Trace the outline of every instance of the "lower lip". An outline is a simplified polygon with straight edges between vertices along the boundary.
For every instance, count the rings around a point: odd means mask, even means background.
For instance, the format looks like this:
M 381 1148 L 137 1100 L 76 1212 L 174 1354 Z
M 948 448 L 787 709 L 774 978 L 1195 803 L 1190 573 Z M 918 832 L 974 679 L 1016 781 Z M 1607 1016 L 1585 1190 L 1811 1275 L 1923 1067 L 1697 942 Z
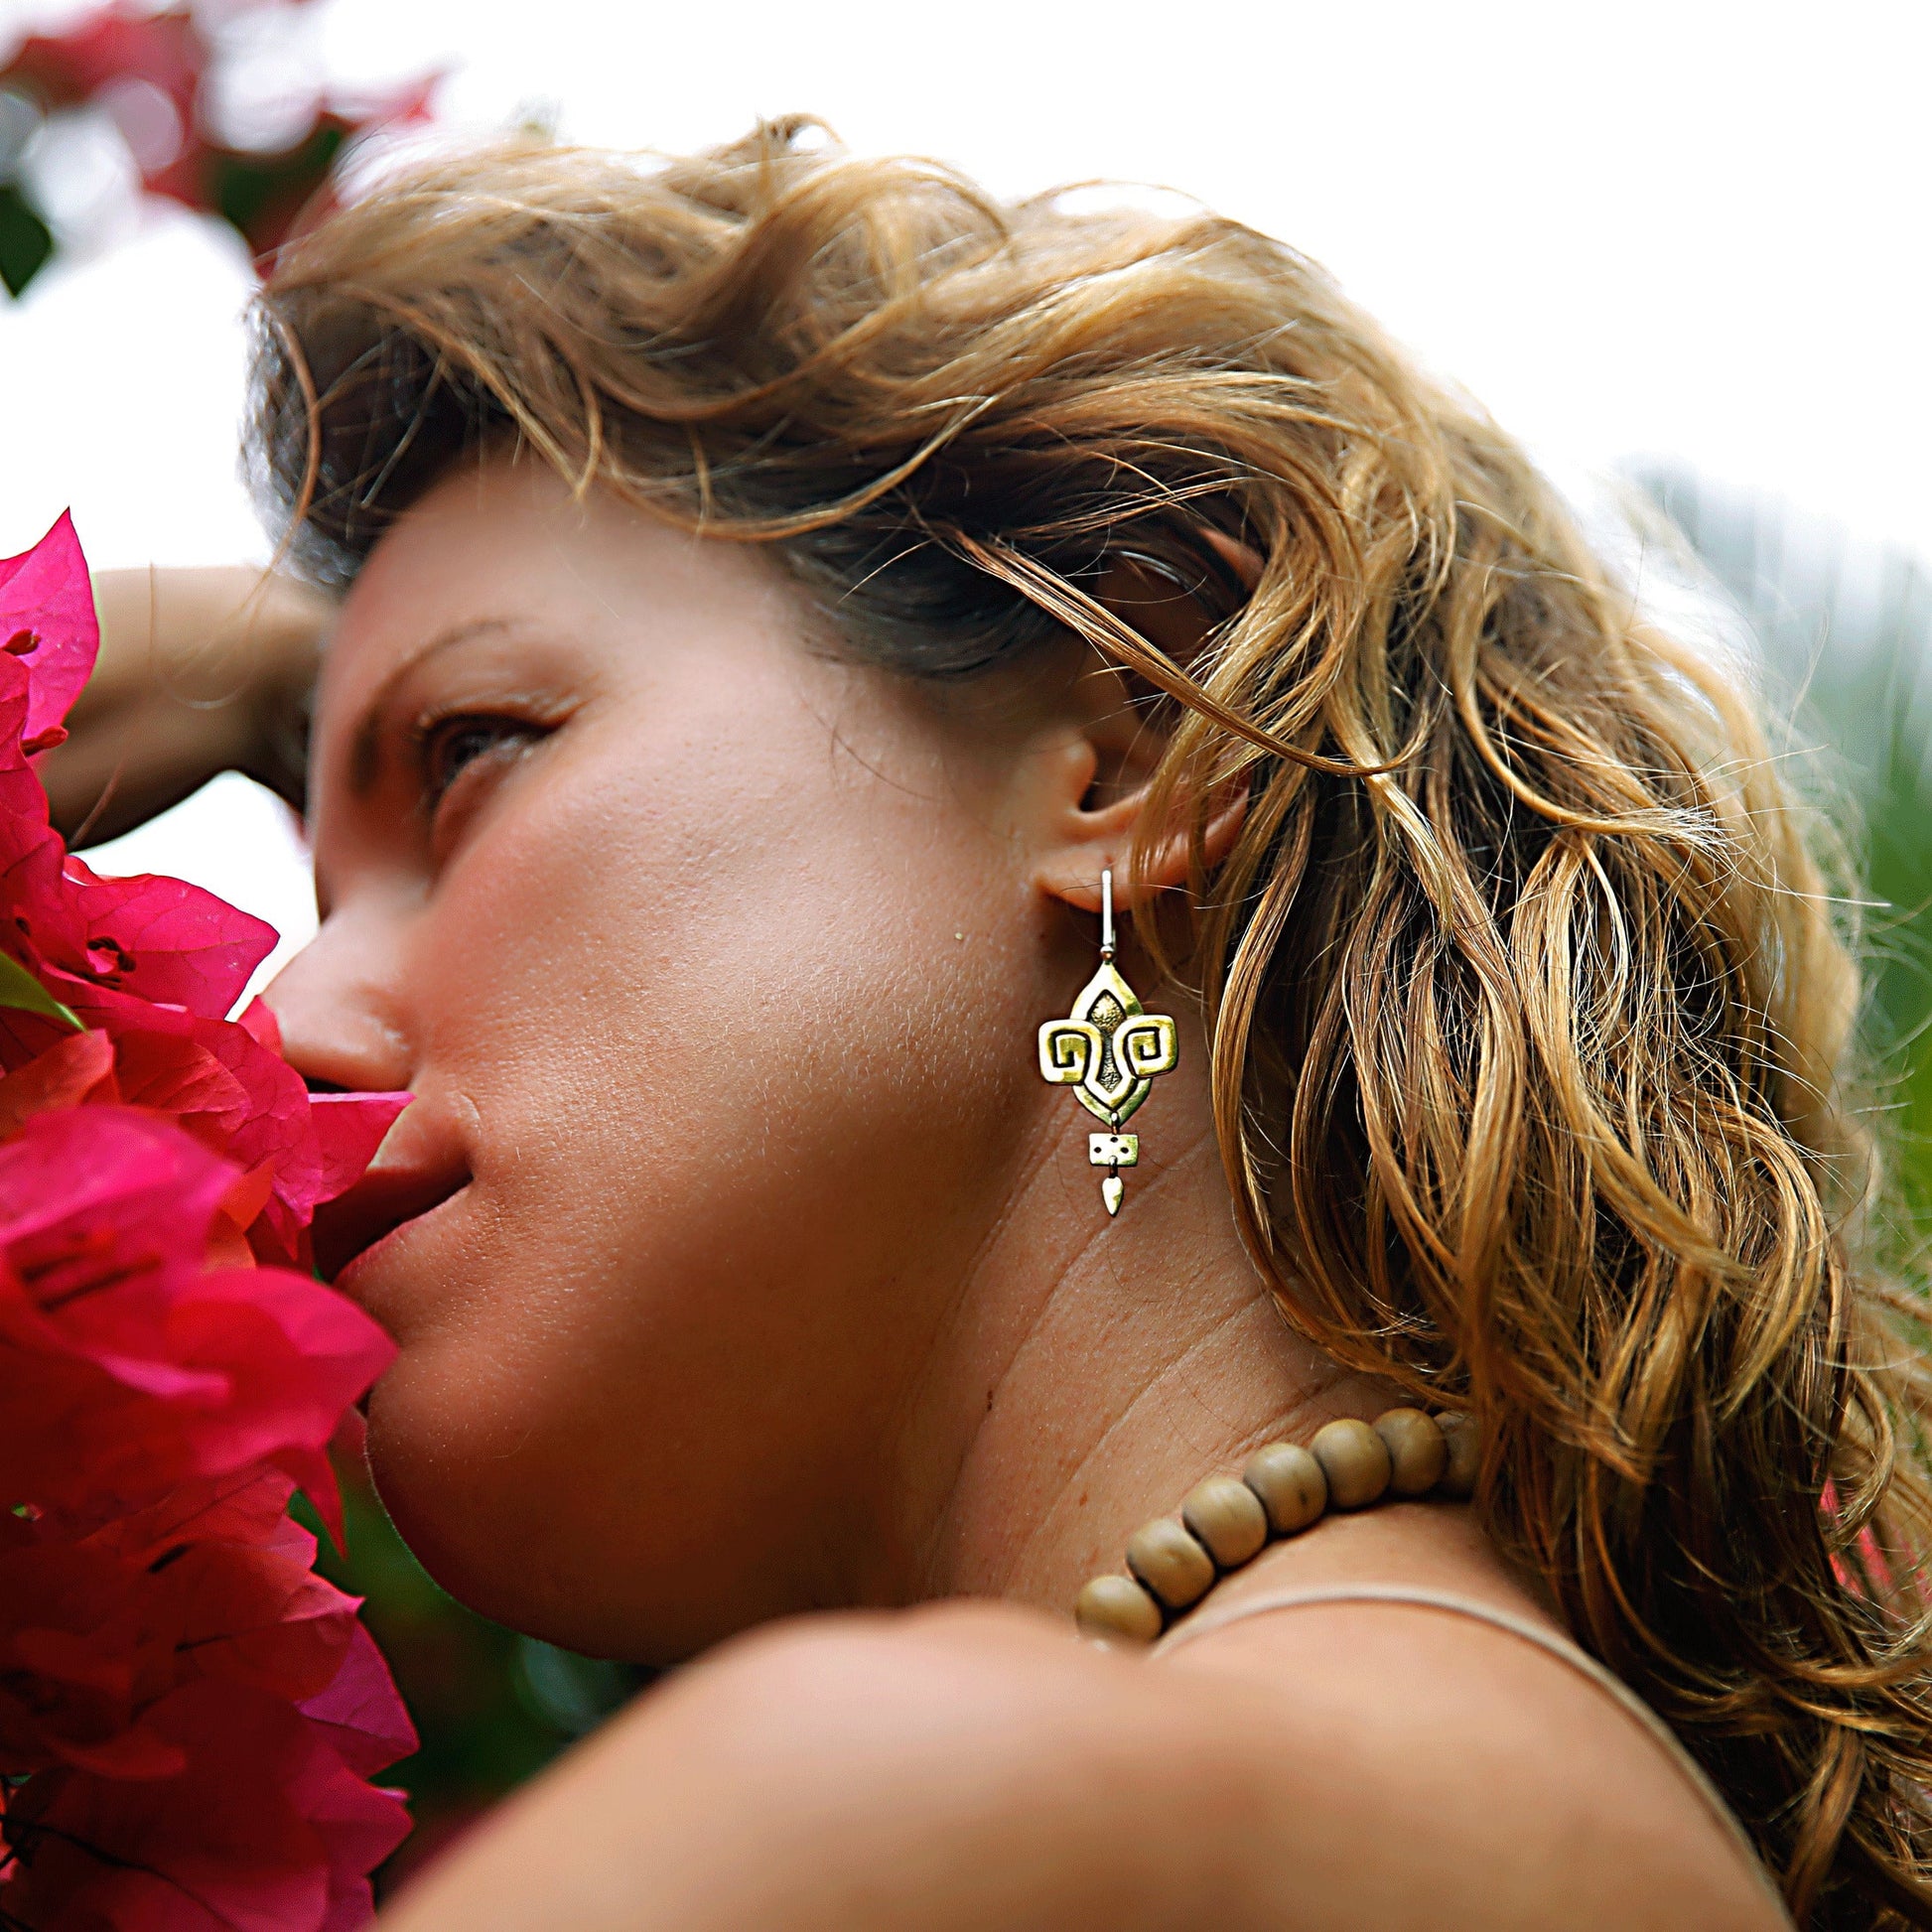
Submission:
M 463 1196 L 470 1183 L 464 1185 L 431 1207 L 399 1223 L 357 1254 L 337 1273 L 332 1285 L 340 1292 L 354 1300 L 360 1300 L 356 1290 L 357 1279 L 364 1273 L 367 1266 L 386 1254 L 406 1236 L 415 1231 Z

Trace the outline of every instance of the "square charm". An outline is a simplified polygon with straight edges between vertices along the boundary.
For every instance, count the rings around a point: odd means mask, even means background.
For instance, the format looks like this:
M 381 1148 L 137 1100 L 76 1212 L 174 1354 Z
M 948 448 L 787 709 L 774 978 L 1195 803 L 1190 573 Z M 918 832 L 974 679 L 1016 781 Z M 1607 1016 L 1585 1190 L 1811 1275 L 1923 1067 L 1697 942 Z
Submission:
M 1089 1162 L 1093 1167 L 1124 1168 L 1138 1166 L 1138 1136 L 1134 1134 L 1089 1134 Z

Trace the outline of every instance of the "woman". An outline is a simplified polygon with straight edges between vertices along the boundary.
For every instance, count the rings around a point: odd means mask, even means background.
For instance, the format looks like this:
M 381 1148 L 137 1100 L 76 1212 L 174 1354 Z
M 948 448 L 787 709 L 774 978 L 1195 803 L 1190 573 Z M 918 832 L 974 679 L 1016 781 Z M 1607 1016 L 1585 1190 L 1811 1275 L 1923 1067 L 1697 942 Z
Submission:
M 323 929 L 272 992 L 291 1054 L 315 1082 L 418 1095 L 326 1238 L 329 1265 L 401 1345 L 369 1408 L 370 1460 L 387 1505 L 434 1575 L 483 1612 L 577 1649 L 661 1664 L 698 1656 L 407 1893 L 384 1923 L 438 1927 L 1722 1926 L 1932 1924 L 1924 1481 L 1894 1306 L 1858 1244 L 1868 1170 L 1841 1088 L 1857 982 L 1735 678 L 1647 628 L 1508 440 L 1413 370 L 1309 262 L 1225 221 L 1000 206 L 930 165 L 855 161 L 791 123 L 666 168 L 528 145 L 427 166 L 287 252 L 265 291 L 253 457 L 312 580 L 345 592 L 318 684 L 309 795 Z M 277 645 L 247 715 L 274 719 L 302 651 Z M 1104 890 L 1121 918 L 1115 981 L 1095 981 Z

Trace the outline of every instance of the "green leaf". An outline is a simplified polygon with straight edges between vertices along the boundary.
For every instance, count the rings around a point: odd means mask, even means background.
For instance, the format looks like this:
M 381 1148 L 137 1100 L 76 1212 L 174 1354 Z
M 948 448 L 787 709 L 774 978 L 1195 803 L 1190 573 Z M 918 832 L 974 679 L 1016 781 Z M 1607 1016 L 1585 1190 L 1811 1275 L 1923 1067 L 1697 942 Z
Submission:
M 0 279 L 12 296 L 19 297 L 56 250 L 52 231 L 16 183 L 0 183 Z
M 0 951 L 0 1007 L 29 1011 L 63 1023 L 77 1032 L 85 1031 L 83 1024 L 70 1010 L 52 996 L 31 973 L 10 955 Z

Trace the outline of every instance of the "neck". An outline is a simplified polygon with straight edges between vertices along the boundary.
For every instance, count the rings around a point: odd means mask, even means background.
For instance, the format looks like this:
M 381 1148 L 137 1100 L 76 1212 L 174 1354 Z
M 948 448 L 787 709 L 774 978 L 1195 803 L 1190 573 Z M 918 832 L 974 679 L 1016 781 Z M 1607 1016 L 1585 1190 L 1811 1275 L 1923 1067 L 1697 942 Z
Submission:
M 1184 1041 L 1180 1070 L 1160 1085 L 1136 1122 L 1144 1155 L 1117 1218 L 1104 1212 L 1097 1172 L 1086 1165 L 1086 1124 L 1061 1095 L 1044 1089 L 1021 1171 L 992 1238 L 961 1288 L 928 1384 L 942 1399 L 924 1403 L 902 1467 L 920 1472 L 910 1593 L 992 1595 L 1065 1612 L 1089 1575 L 1119 1566 L 1125 1540 L 1149 1517 L 1169 1512 L 1203 1475 L 1236 1467 L 1262 1441 L 1304 1437 L 1334 1415 L 1375 1413 L 1382 1393 L 1366 1378 L 1350 1375 L 1288 1326 L 1239 1241 L 1211 1125 L 1203 1039 Z

